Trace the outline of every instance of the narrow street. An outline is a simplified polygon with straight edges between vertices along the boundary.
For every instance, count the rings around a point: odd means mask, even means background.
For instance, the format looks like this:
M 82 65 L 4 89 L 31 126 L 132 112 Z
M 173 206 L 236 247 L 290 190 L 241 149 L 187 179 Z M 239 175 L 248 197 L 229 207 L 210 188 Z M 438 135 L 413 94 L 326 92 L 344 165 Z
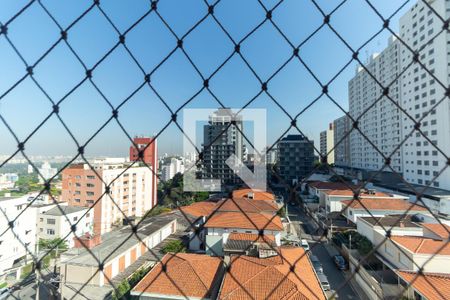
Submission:
M 326 239 L 322 237 L 322 231 L 317 231 L 311 220 L 306 216 L 304 212 L 296 206 L 289 205 L 288 210 L 288 214 L 291 221 L 294 225 L 299 237 L 307 240 L 310 246 L 311 251 L 320 261 L 323 267 L 324 273 L 328 279 L 332 290 L 325 293 L 330 297 L 336 292 L 335 298 L 339 299 L 352 300 L 359 299 L 359 298 L 349 283 L 344 284 L 346 279 L 343 272 L 338 269 L 335 265 L 332 258 L 326 248 L 327 247 L 327 243 Z

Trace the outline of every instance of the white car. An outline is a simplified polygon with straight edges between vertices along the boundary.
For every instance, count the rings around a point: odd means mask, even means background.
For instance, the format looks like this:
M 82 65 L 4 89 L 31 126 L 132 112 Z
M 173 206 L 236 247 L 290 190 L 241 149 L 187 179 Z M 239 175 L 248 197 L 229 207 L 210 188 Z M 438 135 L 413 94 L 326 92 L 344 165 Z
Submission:
M 308 240 L 302 239 L 301 241 L 301 245 L 304 249 L 305 251 L 309 251 L 310 249 L 309 245 L 307 241 Z

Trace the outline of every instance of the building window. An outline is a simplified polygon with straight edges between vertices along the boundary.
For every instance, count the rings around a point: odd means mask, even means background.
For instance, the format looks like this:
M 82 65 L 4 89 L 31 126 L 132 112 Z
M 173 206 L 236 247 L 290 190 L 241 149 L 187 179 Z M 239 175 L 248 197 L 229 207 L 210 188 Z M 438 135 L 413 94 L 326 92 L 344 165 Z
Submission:
M 40 218 L 40 222 L 43 222 L 44 219 L 42 218 Z
M 47 234 L 50 235 L 55 235 L 55 233 L 54 229 L 47 229 Z
M 88 179 L 92 180 L 95 179 L 95 176 L 91 175 L 88 175 L 87 178 Z
M 87 193 L 86 191 L 87 196 L 94 196 L 94 192 L 92 192 L 88 191 Z
M 49 218 L 48 220 L 47 218 L 47 224 L 51 224 L 52 225 L 56 224 L 56 223 L 55 219 L 53 219 Z
M 94 186 L 95 188 L 95 185 L 91 183 L 87 183 L 87 187 L 93 188 Z

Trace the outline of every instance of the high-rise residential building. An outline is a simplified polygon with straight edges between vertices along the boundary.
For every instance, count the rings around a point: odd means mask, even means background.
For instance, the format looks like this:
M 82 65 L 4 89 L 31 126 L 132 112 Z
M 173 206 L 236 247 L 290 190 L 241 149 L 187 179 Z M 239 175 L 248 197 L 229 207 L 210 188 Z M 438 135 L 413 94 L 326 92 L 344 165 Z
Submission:
M 313 165 L 315 157 L 314 154 L 314 148 L 313 141 L 310 141 L 305 137 L 301 135 L 289 135 L 278 141 L 278 153 L 279 169 L 280 175 L 286 183 L 290 184 L 298 182 L 308 176 L 309 176 L 313 169 Z
M 226 163 L 227 159 L 234 154 L 239 159 L 243 162 L 244 158 L 243 129 L 243 124 L 242 117 L 236 114 L 230 109 L 219 109 L 212 114 L 209 118 L 208 124 L 204 126 L 203 151 L 203 160 L 202 179 L 220 179 L 222 184 L 235 184 L 241 182 L 233 171 Z
M 327 152 L 327 131 L 325 130 L 320 132 L 320 144 L 319 149 L 321 157 L 322 156 L 326 156 Z
M 169 161 L 161 166 L 161 180 L 166 181 L 170 180 L 171 179 L 178 173 L 184 174 L 184 164 L 182 159 L 174 157 L 171 157 Z
M 136 164 L 130 167 L 130 163 L 121 162 L 95 161 L 91 164 L 96 171 L 92 170 L 88 164 L 73 164 L 62 171 L 62 198 L 70 204 L 68 205 L 89 207 L 95 204 L 94 209 L 94 234 L 101 234 L 109 232 L 114 224 L 121 224 L 125 218 L 124 215 L 128 217 L 141 217 L 156 204 L 156 199 L 154 199 L 153 182 L 153 171 L 147 166 Z M 109 184 L 109 195 L 105 186 Z
M 450 2 L 443 0 L 417 1 L 400 19 L 399 28 L 401 42 L 391 36 L 387 48 L 378 55 L 373 55 L 366 67 L 382 85 L 390 87 L 384 91 L 362 67 L 358 68 L 356 76 L 349 82 L 349 113 L 356 120 L 359 116 L 358 127 L 368 139 L 366 139 L 354 129 L 351 134 L 350 143 L 351 166 L 364 169 L 377 170 L 382 168 L 385 161 L 375 148 L 370 145 L 369 141 L 387 156 L 391 155 L 390 165 L 394 170 L 402 173 L 404 179 L 411 183 L 450 189 L 450 169 L 445 169 L 447 162 L 446 156 L 450 147 L 450 102 L 445 92 L 449 84 L 450 53 L 449 49 L 450 37 L 448 33 L 442 31 L 443 21 L 450 17 Z M 382 93 L 387 92 L 392 101 Z M 416 128 L 419 121 L 420 133 Z M 398 109 L 396 103 L 403 109 Z M 415 58 L 421 62 L 414 62 Z
M 320 148 L 319 150 L 321 155 L 327 157 L 327 163 L 329 164 L 333 164 L 335 163 L 335 159 L 334 138 L 334 123 L 329 123 L 327 130 L 321 132 L 320 135 Z
M 157 199 L 158 169 L 157 143 L 157 139 L 153 137 L 146 137 L 139 136 L 134 137 L 133 141 L 136 146 L 132 145 L 130 147 L 130 161 L 142 161 L 147 165 L 151 166 L 152 170 L 152 188 L 153 194 L 152 198 L 154 202 L 152 204 L 154 207 L 157 203 Z M 139 158 L 139 151 L 143 151 L 142 155 L 142 159 Z
M 334 158 L 335 162 L 334 162 L 336 166 L 350 166 L 350 138 L 349 132 L 351 129 L 350 118 L 346 115 L 345 115 L 333 121 L 334 137 Z
M 400 37 L 408 46 L 400 45 L 400 65 L 402 70 L 407 68 L 401 77 L 402 84 L 401 105 L 415 121 L 420 121 L 422 134 L 415 130 L 403 146 L 404 155 L 403 174 L 404 178 L 411 183 L 429 185 L 436 175 L 440 175 L 431 186 L 450 189 L 450 169 L 448 168 L 441 174 L 441 170 L 447 165 L 447 159 L 440 153 L 440 149 L 449 156 L 450 142 L 450 101 L 444 94 L 449 85 L 450 57 L 450 35 L 445 30 L 441 32 L 443 25 L 443 20 L 447 20 L 450 16 L 450 2 L 443 0 L 433 0 L 426 3 L 419 1 L 408 10 L 400 19 Z M 403 134 L 404 138 L 414 130 L 414 121 L 404 114 L 401 114 Z M 424 67 L 417 63 L 407 67 L 413 61 L 414 55 L 407 47 L 418 52 L 418 58 Z M 432 10 L 427 5 L 431 6 Z
M 402 155 L 401 150 L 394 151 L 401 142 L 401 125 L 400 110 L 396 105 L 399 101 L 401 90 L 401 85 L 396 79 L 400 71 L 400 42 L 394 37 L 390 37 L 387 48 L 378 54 L 373 54 L 366 65 L 357 67 L 356 74 L 350 81 L 348 86 L 349 94 L 349 114 L 353 119 L 358 121 L 358 127 L 361 132 L 353 129 L 350 134 L 350 149 L 351 167 L 379 171 L 385 164 L 385 160 L 381 154 L 382 152 L 386 157 L 391 155 L 391 167 L 397 172 L 402 172 Z M 389 86 L 389 98 L 384 93 L 383 89 L 377 82 L 384 86 Z M 391 171 L 388 167 L 384 171 Z

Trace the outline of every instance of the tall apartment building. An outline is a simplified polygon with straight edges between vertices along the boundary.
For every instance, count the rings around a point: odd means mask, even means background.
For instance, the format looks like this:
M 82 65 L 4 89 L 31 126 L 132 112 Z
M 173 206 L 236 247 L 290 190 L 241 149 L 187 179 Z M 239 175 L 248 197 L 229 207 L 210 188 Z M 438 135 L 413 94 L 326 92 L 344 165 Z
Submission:
M 327 153 L 327 131 L 325 130 L 320 132 L 320 143 L 319 147 L 320 155 L 325 156 Z
M 363 134 L 354 129 L 350 134 L 350 154 L 352 167 L 370 170 L 379 170 L 384 166 L 385 162 L 380 152 L 389 157 L 401 141 L 401 123 L 400 112 L 395 103 L 399 102 L 401 87 L 399 80 L 395 80 L 400 72 L 400 43 L 392 36 L 389 40 L 387 48 L 380 53 L 372 55 L 364 68 L 359 66 L 354 77 L 350 81 L 348 86 L 349 92 L 349 113 L 352 118 L 358 121 L 358 127 Z M 391 157 L 391 167 L 397 172 L 402 172 L 402 151 L 396 151 Z M 374 76 L 383 86 L 389 86 L 389 96 L 392 100 L 383 95 L 383 90 L 377 83 L 370 74 Z M 384 171 L 390 171 L 386 167 Z
M 8 197 L 0 197 L 0 232 L 2 233 L 0 237 L 0 281 L 3 282 L 7 273 L 12 273 L 13 264 L 19 264 L 20 260 L 25 260 L 27 257 L 31 259 L 30 253 L 35 254 L 36 238 L 36 207 L 32 206 L 27 207 L 29 195 L 18 197 L 11 197 L 9 194 Z M 13 230 L 9 229 L 8 222 L 15 220 Z
M 121 162 L 94 161 L 93 166 L 100 178 L 93 171 L 88 164 L 73 164 L 62 171 L 62 199 L 69 202 L 69 205 L 90 207 L 100 198 L 99 202 L 94 207 L 94 234 L 102 234 L 108 232 L 112 229 L 113 224 L 118 224 L 123 222 L 124 214 L 128 217 L 138 217 L 142 216 L 153 207 L 155 202 L 153 187 L 153 172 L 146 166 L 135 164 L 127 170 L 129 163 Z M 106 192 L 106 185 L 110 185 L 109 196 Z
M 402 146 L 391 158 L 391 166 L 397 171 L 401 172 L 406 181 L 414 184 L 429 185 L 436 176 L 440 175 L 431 185 L 450 190 L 450 169 L 446 169 L 440 174 L 448 162 L 436 146 L 447 155 L 450 148 L 450 102 L 445 95 L 445 89 L 449 86 L 450 56 L 450 36 L 445 31 L 441 33 L 443 21 L 450 17 L 450 2 L 443 0 L 427 0 L 426 3 L 419 1 L 415 4 L 400 18 L 399 29 L 399 36 L 407 46 L 394 38 L 390 39 L 388 47 L 379 55 L 374 55 L 366 66 L 383 85 L 389 85 L 396 76 L 401 75 L 389 88 L 389 96 L 409 114 L 404 113 L 384 97 L 359 119 L 359 128 L 384 154 L 389 155 L 404 139 L 409 137 Z M 349 114 L 356 119 L 381 96 L 383 91 L 363 68 L 359 67 L 356 75 L 349 83 Z M 377 170 L 383 166 L 384 161 L 379 153 L 356 131 L 352 131 L 350 141 L 351 166 L 364 169 Z M 414 58 L 413 51 L 417 53 L 421 64 L 417 63 L 410 65 Z M 414 130 L 415 122 L 420 122 L 422 134 Z
M 161 167 L 161 178 L 163 181 L 167 181 L 171 179 L 178 173 L 184 174 L 184 164 L 182 159 L 174 157 L 173 156 L 170 160 Z
M 435 38 L 436 34 L 442 30 L 443 22 L 440 18 L 447 20 L 450 16 L 450 2 L 443 0 L 428 1 L 435 12 L 429 9 L 425 3 L 419 1 L 400 18 L 400 37 L 413 51 L 418 51 L 420 61 L 426 68 L 422 67 L 417 63 L 408 68 L 402 76 L 402 89 L 401 102 L 403 107 L 416 121 L 421 120 L 421 130 L 427 136 L 428 140 L 416 130 L 405 143 L 403 149 L 404 169 L 403 176 L 409 182 L 419 184 L 429 184 L 434 177 L 446 166 L 446 159 L 433 145 L 439 147 L 448 156 L 450 147 L 450 102 L 447 96 L 437 107 L 433 107 L 444 98 L 445 90 L 449 85 L 450 59 L 450 34 L 444 31 Z M 431 186 L 450 189 L 450 170 L 447 168 Z M 400 65 L 403 70 L 413 59 L 413 55 L 406 46 L 400 45 Z M 401 115 L 404 137 L 414 129 L 414 122 L 405 115 Z M 443 88 L 439 82 L 445 86 Z
M 323 156 L 327 156 L 327 160 L 328 164 L 333 164 L 335 163 L 335 159 L 334 138 L 334 123 L 329 123 L 328 128 L 327 130 L 321 132 L 320 135 L 320 154 Z
M 158 168 L 157 143 L 157 139 L 153 137 L 145 137 L 139 136 L 141 137 L 134 137 L 133 141 L 136 146 L 132 145 L 130 147 L 130 161 L 139 161 L 139 151 L 143 151 L 143 155 L 142 159 L 147 165 L 151 166 L 153 171 L 152 174 L 152 181 L 153 201 L 152 205 L 155 206 L 157 203 L 157 190 L 158 178 L 157 174 Z
M 241 182 L 232 169 L 226 164 L 226 160 L 233 154 L 237 156 L 242 162 L 244 159 L 243 126 L 242 117 L 238 116 L 229 109 L 219 109 L 212 114 L 209 118 L 208 124 L 204 126 L 203 151 L 203 163 L 202 178 L 207 179 L 220 179 L 223 184 L 233 184 Z M 235 125 L 229 125 L 233 120 Z
M 350 166 L 350 138 L 348 133 L 351 129 L 350 118 L 346 115 L 345 115 L 333 121 L 334 137 L 334 153 L 335 165 L 340 166 Z
M 289 135 L 278 141 L 278 155 L 280 176 L 283 178 L 286 183 L 291 184 L 299 181 L 310 175 L 311 171 L 313 170 L 314 156 L 314 147 L 312 141 L 308 141 L 307 138 L 301 135 Z

